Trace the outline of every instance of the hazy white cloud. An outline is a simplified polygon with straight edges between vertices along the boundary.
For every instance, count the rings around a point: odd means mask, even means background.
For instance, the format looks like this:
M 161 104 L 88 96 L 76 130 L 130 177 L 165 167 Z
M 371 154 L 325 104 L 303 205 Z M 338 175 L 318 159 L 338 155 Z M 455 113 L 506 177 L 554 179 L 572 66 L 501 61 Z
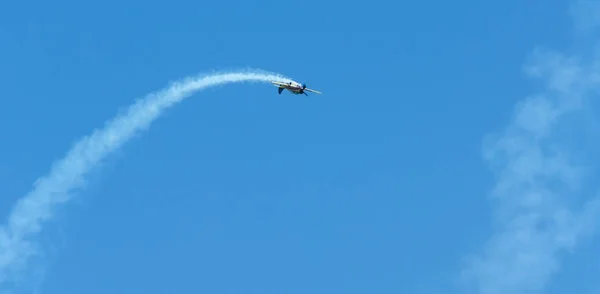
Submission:
M 536 50 L 525 70 L 527 74 L 543 81 L 544 92 L 526 98 L 517 104 L 510 125 L 500 134 L 487 137 L 484 146 L 484 156 L 493 168 L 497 181 L 490 198 L 494 205 L 494 232 L 480 254 L 470 256 L 462 275 L 472 283 L 478 294 L 504 294 L 539 293 L 545 288 L 553 274 L 559 270 L 561 253 L 573 250 L 582 236 L 592 233 L 600 211 L 600 198 L 593 198 L 584 203 L 577 203 L 589 167 L 578 163 L 583 162 L 581 156 L 568 148 L 561 130 L 583 128 L 581 120 L 571 120 L 572 116 L 585 113 L 585 106 L 598 90 L 599 80 L 596 71 L 600 57 L 589 63 L 582 62 L 583 58 L 569 57 L 552 51 Z

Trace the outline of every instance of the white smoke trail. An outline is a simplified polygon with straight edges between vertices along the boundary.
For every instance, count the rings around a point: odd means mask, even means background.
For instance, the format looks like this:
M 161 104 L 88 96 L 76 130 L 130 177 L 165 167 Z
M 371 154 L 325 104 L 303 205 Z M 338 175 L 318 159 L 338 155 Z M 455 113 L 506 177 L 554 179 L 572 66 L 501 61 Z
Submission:
M 215 74 L 202 77 L 187 78 L 180 82 L 175 83 L 163 90 L 151 94 L 130 106 L 126 112 L 110 120 L 103 128 L 96 130 L 90 135 L 79 140 L 67 153 L 65 157 L 54 164 L 48 174 L 35 182 L 33 190 L 20 200 L 10 213 L 7 224 L 0 229 L 0 285 L 8 282 L 10 277 L 19 271 L 25 269 L 29 258 L 37 254 L 37 249 L 32 238 L 41 231 L 43 222 L 51 219 L 53 215 L 52 209 L 56 206 L 70 200 L 74 190 L 83 186 L 86 174 L 100 161 L 112 152 L 119 148 L 138 132 L 146 129 L 163 111 L 196 92 L 205 88 L 229 83 L 244 82 L 258 82 L 277 81 L 288 82 L 292 80 L 277 74 L 253 71 Z
M 540 294 L 552 282 L 552 278 L 560 269 L 562 255 L 573 251 L 581 240 L 592 235 L 600 215 L 600 197 L 591 197 L 578 207 L 585 190 L 584 185 L 593 167 L 591 157 L 579 150 L 585 150 L 590 141 L 582 130 L 589 128 L 588 121 L 575 119 L 585 115 L 600 86 L 597 72 L 600 55 L 594 56 L 591 66 L 582 60 L 583 56 L 570 57 L 563 54 L 536 50 L 533 61 L 527 68 L 527 73 L 533 77 L 541 78 L 546 86 L 545 91 L 525 98 L 516 106 L 512 122 L 501 134 L 487 137 L 484 155 L 497 173 L 497 182 L 492 192 L 494 208 L 494 232 L 479 254 L 471 256 L 462 273 L 475 285 L 476 294 Z M 573 137 L 577 138 L 577 148 L 571 148 Z M 585 163 L 581 158 L 590 160 Z

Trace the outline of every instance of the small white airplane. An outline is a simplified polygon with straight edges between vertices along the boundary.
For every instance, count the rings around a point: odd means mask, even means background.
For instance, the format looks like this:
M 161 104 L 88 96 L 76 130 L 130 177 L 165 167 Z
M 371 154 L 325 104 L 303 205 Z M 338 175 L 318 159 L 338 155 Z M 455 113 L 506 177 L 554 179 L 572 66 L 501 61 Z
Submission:
M 292 93 L 296 95 L 303 94 L 307 96 L 309 95 L 304 91 L 306 91 L 312 92 L 318 94 L 322 94 L 321 92 L 307 88 L 306 89 L 306 84 L 301 84 L 294 82 L 282 83 L 284 82 L 276 82 L 272 81 L 271 83 L 276 86 L 278 86 L 278 93 L 281 94 L 284 89 L 286 89 Z

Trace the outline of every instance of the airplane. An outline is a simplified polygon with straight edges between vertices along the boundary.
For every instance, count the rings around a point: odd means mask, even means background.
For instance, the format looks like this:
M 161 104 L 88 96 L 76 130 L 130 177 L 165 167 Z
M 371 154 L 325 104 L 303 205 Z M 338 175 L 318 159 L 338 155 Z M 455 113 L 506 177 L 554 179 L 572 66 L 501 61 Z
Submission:
M 320 92 L 312 89 L 306 88 L 306 84 L 299 85 L 301 84 L 294 82 L 282 83 L 284 82 L 274 82 L 272 81 L 271 83 L 276 86 L 278 86 L 278 93 L 281 94 L 284 89 L 286 89 L 292 93 L 296 95 L 303 94 L 307 96 L 309 95 L 304 91 L 314 92 L 313 93 L 319 94 L 323 94 Z

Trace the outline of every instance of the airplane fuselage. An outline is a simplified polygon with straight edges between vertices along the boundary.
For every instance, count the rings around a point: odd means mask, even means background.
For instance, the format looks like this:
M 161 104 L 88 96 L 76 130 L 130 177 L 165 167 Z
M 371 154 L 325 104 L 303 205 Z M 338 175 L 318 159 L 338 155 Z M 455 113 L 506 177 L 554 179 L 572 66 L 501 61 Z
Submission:
M 299 95 L 297 94 L 302 94 L 304 93 L 303 89 L 299 88 L 287 88 L 287 90 L 288 90 L 294 94 Z
M 278 93 L 280 94 L 284 91 L 282 90 L 287 90 L 296 95 L 303 94 L 307 96 L 308 96 L 307 92 L 311 92 L 319 94 L 321 94 L 320 92 L 312 89 L 308 89 L 305 84 L 300 84 L 296 82 L 289 82 L 285 83 L 281 82 L 273 82 L 271 83 L 277 86 L 278 86 Z
M 288 84 L 287 84 L 279 86 L 280 91 L 278 92 L 280 93 L 285 89 L 296 95 L 305 94 L 304 90 L 302 87 L 302 85 L 298 85 L 290 83 Z

